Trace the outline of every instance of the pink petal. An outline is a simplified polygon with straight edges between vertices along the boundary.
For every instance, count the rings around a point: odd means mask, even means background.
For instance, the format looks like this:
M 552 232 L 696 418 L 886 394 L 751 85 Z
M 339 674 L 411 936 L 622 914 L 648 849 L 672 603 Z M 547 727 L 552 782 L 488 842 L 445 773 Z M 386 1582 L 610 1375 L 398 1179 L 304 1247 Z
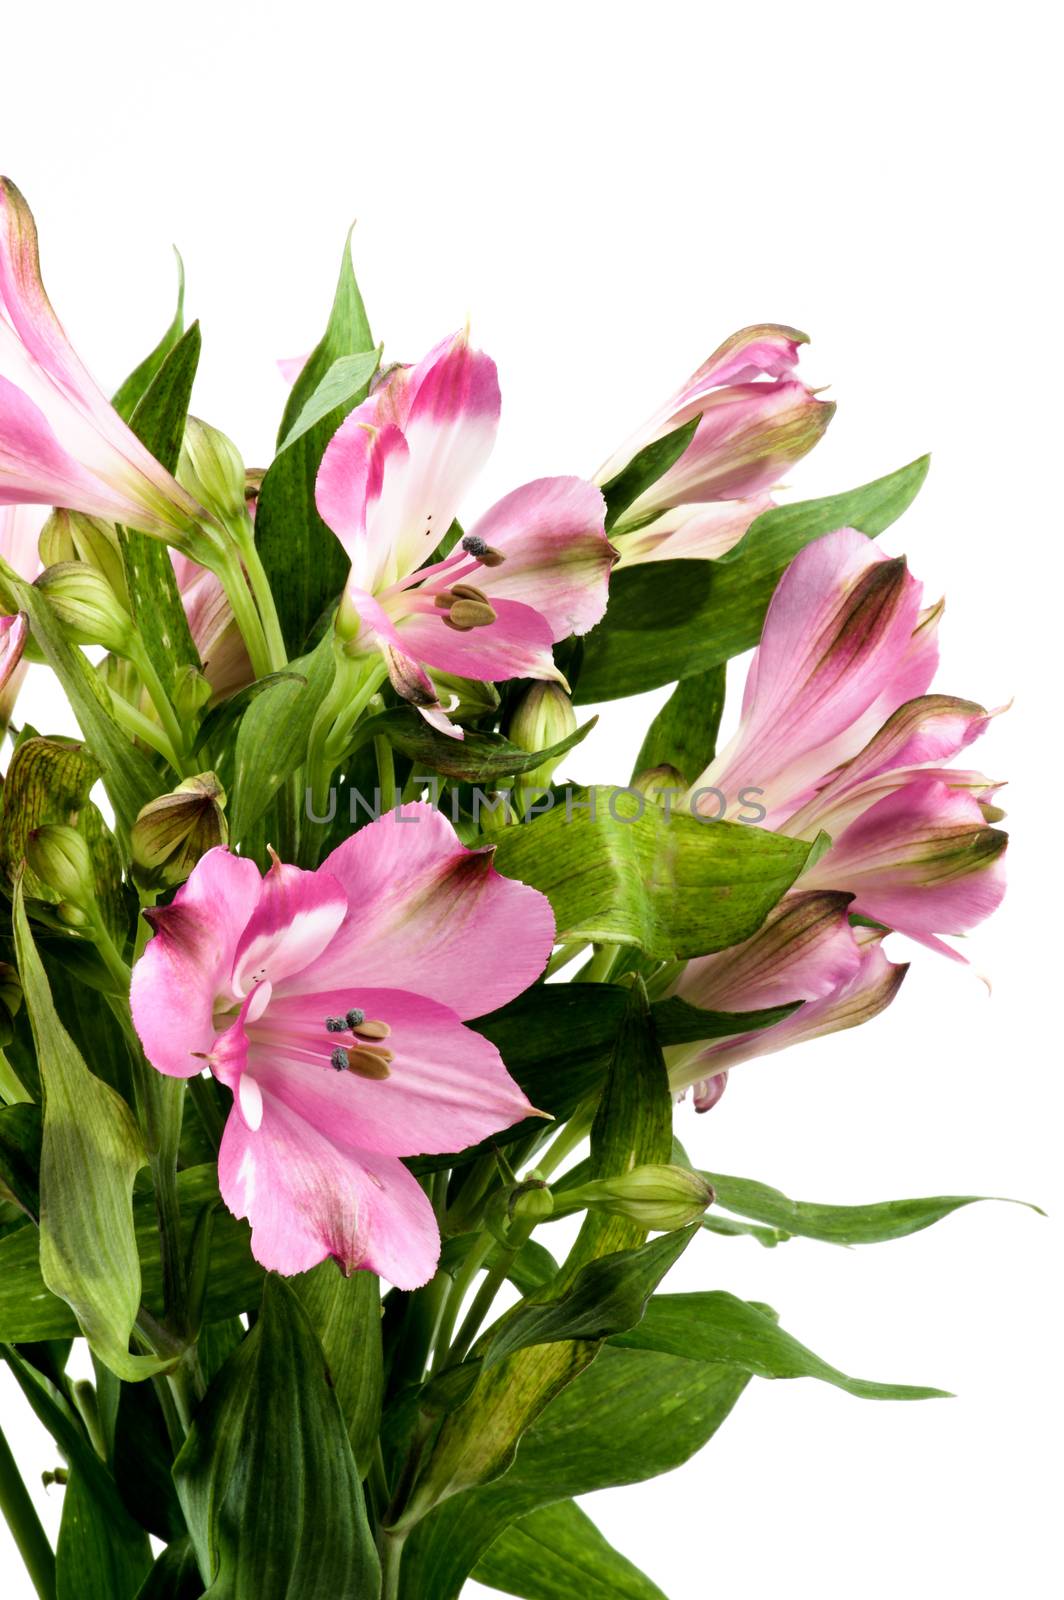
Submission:
M 888 560 L 865 535 L 843 528 L 812 543 L 797 555 L 781 578 L 766 615 L 760 646 L 749 671 L 739 731 L 697 782 L 696 787 L 717 787 L 734 807 L 741 789 L 757 788 L 770 814 L 790 800 L 792 807 L 827 770 L 825 753 L 880 697 L 884 683 L 907 653 L 918 616 L 920 586 L 908 573 L 903 560 Z
M 678 506 L 667 511 L 643 528 L 628 533 L 616 539 L 620 553 L 619 568 L 631 566 L 637 563 L 673 559 L 718 559 L 736 547 L 757 517 L 774 505 L 772 497 L 767 493 L 740 500 Z
M 506 558 L 499 566 L 478 566 L 471 581 L 492 600 L 510 600 L 531 608 L 547 619 L 553 641 L 585 633 L 601 619 L 606 609 L 609 574 L 615 554 L 604 532 L 605 503 L 598 487 L 576 476 L 537 479 L 509 493 L 476 522 L 468 534 L 469 541 L 479 540 Z M 435 586 L 446 586 L 442 577 Z
M 480 1016 L 504 1004 L 531 984 L 541 972 L 553 945 L 554 921 L 548 900 L 536 890 L 501 876 L 492 865 L 492 851 L 466 850 L 445 818 L 430 806 L 419 803 L 403 807 L 401 820 L 391 813 L 366 826 L 341 844 L 322 865 L 345 889 L 352 909 L 314 973 L 320 990 L 345 989 L 353 982 L 374 987 L 403 988 L 439 1001 L 463 1019 Z
M 0 505 L 0 554 L 17 575 L 31 583 L 41 569 L 38 547 L 40 535 L 46 515 L 39 507 L 25 504 L 10 505 Z
M 879 943 L 865 945 L 859 964 L 851 977 L 824 998 L 809 1001 L 788 1017 L 774 1026 L 714 1044 L 703 1051 L 697 1061 L 684 1064 L 679 1079 L 671 1075 L 670 1081 L 676 1090 L 712 1077 L 746 1060 L 774 1053 L 813 1038 L 858 1026 L 875 1016 L 889 1005 L 904 978 L 908 967 L 892 964 L 885 956 Z
M 296 357 L 288 358 L 277 358 L 276 365 L 282 378 L 288 385 L 293 385 L 305 366 L 309 358 L 309 352 Z
M 72 504 L 89 514 L 113 520 L 127 511 L 127 502 L 79 464 L 60 444 L 45 415 L 24 392 L 0 374 L 0 504 Z
M 365 988 L 356 980 L 349 988 L 307 993 L 290 981 L 285 994 L 273 995 L 263 1015 L 245 1029 L 249 1040 L 245 1069 L 256 1077 L 263 1088 L 327 1136 L 347 1145 L 390 1155 L 438 1154 L 463 1149 L 519 1121 L 534 1109 L 509 1075 L 495 1046 L 463 1024 L 449 1008 L 407 991 Z M 387 1024 L 391 1031 L 383 1043 L 394 1056 L 388 1079 L 372 1080 L 330 1066 L 332 1052 L 358 1043 L 353 1034 L 327 1032 L 325 1017 L 346 1015 L 355 1006 L 369 1019 Z
M 1008 836 L 986 825 L 977 799 L 971 793 L 954 789 L 937 778 L 921 777 L 869 807 L 835 839 L 832 846 L 801 881 L 811 887 L 844 888 L 856 895 L 852 910 L 925 942 L 939 935 L 964 933 L 990 915 L 1004 895 L 1004 853 Z
M 277 858 L 261 883 L 258 902 L 241 935 L 233 960 L 232 991 L 236 996 L 245 996 L 255 984 L 264 983 L 277 987 L 315 962 L 325 951 L 348 912 L 348 898 L 339 884 L 325 871 L 306 871 L 280 862 Z
M 170 1075 L 189 1078 L 203 1069 L 203 1058 L 210 1053 L 218 1030 L 213 1022 L 216 997 L 227 992 L 233 960 L 242 934 L 258 903 L 262 880 L 255 864 L 217 847 L 203 856 L 169 906 L 144 913 L 155 931 L 132 974 L 131 1005 L 133 1020 L 149 1061 L 159 1070 Z
M 409 1290 L 429 1281 L 439 1256 L 439 1233 L 431 1205 L 418 1183 L 397 1160 L 338 1144 L 304 1120 L 267 1090 L 262 1093 L 262 1119 L 254 1132 L 234 1113 L 228 1119 L 219 1154 L 219 1185 L 223 1199 L 233 1214 L 251 1221 L 253 1254 L 266 1268 L 288 1274 L 303 1272 L 332 1255 L 346 1274 L 358 1267 L 378 1272 L 397 1287 Z
M 729 1011 L 753 1010 L 825 997 L 853 975 L 861 958 L 848 918 L 851 895 L 835 892 L 807 892 L 789 895 L 774 909 L 757 933 L 739 945 L 689 962 L 674 991 L 687 1001 L 702 1008 Z
M 28 620 L 25 614 L 20 612 L 12 616 L 0 616 L 0 695 L 6 690 L 21 661 L 28 633 Z
M 489 598 L 497 620 L 465 632 L 450 628 L 444 620 L 446 613 L 435 608 L 416 611 L 399 619 L 394 636 L 403 651 L 431 668 L 457 676 L 493 681 L 525 677 L 564 681 L 555 664 L 551 647 L 555 634 L 547 620 L 531 606 L 507 599 L 497 599 L 493 593 Z

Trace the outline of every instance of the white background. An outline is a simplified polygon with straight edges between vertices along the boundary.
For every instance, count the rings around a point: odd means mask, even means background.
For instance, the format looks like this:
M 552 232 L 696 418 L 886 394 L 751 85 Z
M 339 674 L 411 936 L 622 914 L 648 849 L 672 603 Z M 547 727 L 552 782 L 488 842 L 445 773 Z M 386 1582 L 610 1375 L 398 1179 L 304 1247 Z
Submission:
M 851 487 L 933 449 L 933 472 L 917 505 L 885 538 L 936 595 L 948 590 L 940 687 L 994 706 L 1016 696 L 974 757 L 1010 785 L 1012 890 L 1001 915 L 969 941 L 974 967 L 994 980 L 992 999 L 971 972 L 919 951 L 897 1004 L 874 1025 L 741 1070 L 711 1117 L 682 1116 L 688 1148 L 707 1166 L 768 1181 L 801 1198 L 845 1202 L 954 1191 L 1020 1196 L 1052 1208 L 1058 1197 L 1059 816 L 1059 254 L 1051 229 L 1059 196 L 1050 105 L 1057 86 L 1048 7 L 1033 5 L 533 5 L 191 4 L 162 8 L 106 1 L 10 12 L 3 25 L 0 165 L 22 186 L 39 220 L 47 285 L 79 349 L 109 387 L 154 343 L 172 309 L 171 240 L 186 256 L 191 314 L 202 317 L 205 353 L 194 407 L 236 437 L 248 461 L 264 465 L 284 395 L 272 361 L 308 349 L 322 329 L 346 226 L 356 216 L 355 261 L 374 327 L 392 358 L 411 359 L 467 317 L 502 371 L 504 426 L 478 504 L 539 473 L 588 472 L 728 332 L 751 321 L 786 320 L 813 335 L 804 369 L 839 402 L 828 438 L 792 476 L 801 497 Z M 721 1287 L 775 1304 L 787 1328 L 851 1374 L 949 1387 L 957 1399 L 914 1405 L 864 1403 L 810 1381 L 753 1384 L 716 1442 L 677 1474 L 587 1502 L 605 1532 L 676 1600 L 710 1595 L 875 1600 L 896 1594 L 1039 1597 L 1051 1593 L 1048 1526 L 1057 1449 L 1049 1412 L 1059 1366 L 1059 1232 L 1028 1210 L 977 1206 L 908 1241 L 848 1252 L 797 1240 L 775 1251 L 705 1235 L 679 1266 L 674 1286 Z M 579 777 L 623 781 L 656 697 L 611 708 L 579 759 Z M 33 1481 L 56 1453 L 6 1384 L 3 1420 Z M 45 685 L 33 683 L 23 709 L 50 732 L 66 727 Z M 3 1591 L 12 1600 L 31 1592 L 14 1569 Z M 54 1531 L 61 1500 L 39 1495 Z

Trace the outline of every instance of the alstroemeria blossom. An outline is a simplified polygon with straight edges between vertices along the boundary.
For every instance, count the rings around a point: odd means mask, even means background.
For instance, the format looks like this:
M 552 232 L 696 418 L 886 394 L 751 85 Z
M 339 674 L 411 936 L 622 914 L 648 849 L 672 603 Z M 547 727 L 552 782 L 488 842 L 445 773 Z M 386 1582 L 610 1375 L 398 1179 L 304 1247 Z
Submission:
M 735 544 L 758 513 L 773 502 L 766 500 L 743 522 L 744 513 L 820 440 L 834 413 L 835 405 L 818 400 L 796 374 L 800 346 L 807 336 L 783 325 L 758 325 L 734 333 L 651 418 L 604 463 L 595 480 L 607 485 L 641 450 L 698 417 L 695 434 L 677 461 L 626 509 L 615 527 L 624 560 L 628 529 L 643 529 L 642 548 L 655 535 L 654 555 L 643 554 L 639 559 L 719 556 Z M 736 501 L 718 517 L 679 517 L 683 538 L 665 520 L 687 506 Z
M 985 811 L 999 786 L 979 773 L 944 766 L 987 728 L 991 714 L 972 702 L 926 692 L 937 666 L 937 628 L 942 606 L 920 611 L 921 589 L 901 560 L 891 560 L 865 536 L 845 528 L 808 545 L 787 568 L 769 606 L 759 647 L 749 670 L 739 729 L 692 789 L 696 806 L 711 815 L 737 813 L 755 797 L 766 810 L 765 825 L 810 841 L 824 831 L 832 843 L 801 878 L 801 886 L 853 893 L 854 911 L 954 956 L 939 934 L 964 934 L 991 913 L 1003 896 L 1006 835 L 988 826 Z
M 424 565 L 448 531 L 494 442 L 501 408 L 495 364 L 461 334 L 445 340 L 414 367 L 394 369 L 340 427 L 325 452 L 317 482 L 317 507 L 350 556 L 351 569 L 337 625 L 367 651 L 381 651 L 397 691 L 431 712 L 436 698 L 424 667 L 461 677 L 495 681 L 519 677 L 560 679 L 551 652 L 553 642 L 588 631 L 604 614 L 609 572 L 615 553 L 605 536 L 603 496 L 594 485 L 576 477 L 541 478 L 510 492 L 474 523 L 450 556 L 429 566 Z
M 155 931 L 133 973 L 132 1013 L 148 1059 L 163 1073 L 188 1078 L 207 1065 L 234 1095 L 219 1154 L 220 1193 L 231 1211 L 251 1222 L 253 1254 L 267 1267 L 291 1275 L 332 1255 L 344 1271 L 367 1267 L 404 1289 L 427 1282 L 438 1259 L 439 1237 L 432 1206 L 400 1157 L 458 1150 L 508 1126 L 533 1110 L 490 1042 L 463 1024 L 511 1000 L 539 975 L 550 951 L 554 929 L 549 903 L 539 892 L 497 874 L 490 850 L 467 850 L 435 809 L 418 803 L 368 825 L 338 847 L 314 873 L 276 862 L 263 878 L 255 864 L 219 848 L 206 853 L 169 907 L 147 913 Z
M 226 698 L 253 681 L 255 676 L 243 637 L 236 622 L 229 600 L 217 576 L 181 552 L 172 549 L 171 558 L 190 631 L 215 700 Z
M 770 914 L 757 932 L 739 945 L 690 961 L 669 992 L 702 1009 L 738 1012 L 826 1000 L 849 984 L 856 975 L 863 957 L 848 916 L 852 895 L 825 891 L 808 891 L 789 894 Z M 665 1051 L 672 1088 L 678 1093 L 713 1076 L 706 1063 L 716 1063 L 720 1043 L 671 1046 Z M 716 1084 L 714 1101 L 724 1086 Z M 760 1032 L 775 1032 L 782 1023 Z
M 0 505 L 0 556 L 17 575 L 31 582 L 40 569 L 38 542 L 44 513 L 36 506 Z M 27 618 L 21 614 L 0 618 L 0 727 L 10 720 L 26 671 L 26 664 L 22 658 L 27 635 Z
M 14 183 L 0 178 L 0 504 L 32 503 L 63 506 L 121 523 L 166 539 L 181 540 L 203 511 L 137 439 L 101 391 L 73 349 L 47 297 L 40 275 L 36 228 L 30 210 Z

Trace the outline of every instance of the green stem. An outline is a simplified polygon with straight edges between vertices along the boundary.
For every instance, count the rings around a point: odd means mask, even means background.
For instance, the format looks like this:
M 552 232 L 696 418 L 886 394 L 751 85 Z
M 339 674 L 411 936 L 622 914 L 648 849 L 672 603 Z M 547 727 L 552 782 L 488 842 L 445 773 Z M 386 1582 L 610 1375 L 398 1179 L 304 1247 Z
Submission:
M 282 670 L 287 664 L 288 659 L 286 646 L 269 580 L 255 544 L 253 529 L 249 521 L 239 540 L 242 557 L 261 623 L 271 668 L 274 672 Z
M 430 1374 L 434 1376 L 449 1363 L 450 1348 L 458 1315 L 467 1293 L 495 1242 L 490 1234 L 484 1233 L 471 1248 L 465 1260 L 454 1276 L 436 1330 L 434 1355 Z
M 113 693 L 111 697 L 111 708 L 118 723 L 133 737 L 139 739 L 163 757 L 176 772 L 180 770 L 179 758 L 162 728 L 119 694 Z
M 267 676 L 271 670 L 271 656 L 261 619 L 240 561 L 228 546 L 213 569 L 223 586 L 239 630 L 244 640 L 256 677 Z
M 500 1250 L 495 1262 L 485 1275 L 471 1304 L 468 1312 L 451 1347 L 447 1361 L 447 1365 L 458 1365 L 467 1355 L 490 1309 L 499 1290 L 506 1281 L 514 1261 L 536 1227 L 536 1220 L 515 1220 L 510 1226 L 507 1247 Z
M 583 952 L 588 946 L 589 941 L 583 940 L 577 942 L 563 945 L 552 956 L 545 970 L 545 978 L 549 978 L 562 969 Z
M 186 734 L 179 720 L 166 690 L 147 652 L 138 641 L 131 658 L 143 682 L 153 706 L 160 720 L 173 754 L 175 769 L 182 778 L 192 775 L 186 752 Z
M 612 943 L 595 947 L 593 956 L 587 964 L 572 981 L 579 983 L 604 982 L 608 981 L 620 947 Z
M 382 1600 L 398 1600 L 400 1569 L 403 1547 L 406 1535 L 384 1531 L 381 1540 Z
M 33 1586 L 41 1600 L 56 1600 L 56 1568 L 55 1557 L 4 1435 L 0 1431 L 0 1505 Z
M 395 809 L 397 797 L 394 758 L 391 744 L 385 736 L 376 736 L 373 742 L 376 759 L 380 792 L 380 807 L 382 814 Z
M 551 1145 L 536 1162 L 536 1170 L 541 1177 L 546 1178 L 553 1174 L 561 1163 L 589 1134 L 594 1119 L 595 1105 L 586 1103 L 576 1109 L 568 1122 L 561 1130 Z

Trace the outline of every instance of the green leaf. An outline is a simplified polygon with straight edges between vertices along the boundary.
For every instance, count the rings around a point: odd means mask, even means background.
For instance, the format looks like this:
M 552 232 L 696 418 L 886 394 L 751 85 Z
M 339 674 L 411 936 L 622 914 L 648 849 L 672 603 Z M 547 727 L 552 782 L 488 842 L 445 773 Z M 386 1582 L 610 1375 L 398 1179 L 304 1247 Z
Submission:
M 335 361 L 309 396 L 278 448 L 278 454 L 287 449 L 336 409 L 356 404 L 365 393 L 379 364 L 381 353 L 381 346 L 373 350 L 341 357 Z
M 397 708 L 382 713 L 361 725 L 358 730 L 360 742 L 378 735 L 386 737 L 397 750 L 415 763 L 415 772 L 426 777 L 434 773 L 475 784 L 486 784 L 534 770 L 546 760 L 559 758 L 580 743 L 597 723 L 595 716 L 558 743 L 538 752 L 530 753 L 521 749 L 499 734 L 468 731 L 460 741 L 438 732 L 414 709 Z
M 56 1600 L 134 1600 L 153 1562 L 147 1534 L 128 1519 L 116 1526 L 103 1515 L 99 1506 L 85 1485 L 77 1469 L 73 1469 L 64 1493 L 63 1510 L 56 1552 Z
M 650 1296 L 698 1230 L 698 1224 L 664 1234 L 634 1249 L 625 1249 L 589 1262 L 577 1273 L 570 1286 L 559 1298 L 543 1303 L 524 1301 L 486 1342 L 483 1358 L 485 1371 L 524 1347 L 570 1339 L 597 1341 L 635 1326 L 643 1315 Z
M 70 1307 L 48 1289 L 41 1275 L 37 1229 L 25 1228 L 0 1240 L 0 1341 L 18 1343 L 67 1338 L 80 1331 Z M 214 1218 L 204 1320 L 213 1326 L 203 1332 L 225 1338 L 224 1321 L 256 1306 L 261 1295 L 263 1269 L 251 1258 L 248 1225 L 221 1208 Z M 163 1311 L 163 1278 L 155 1203 L 149 1188 L 134 1193 L 133 1216 L 144 1303 L 155 1316 Z M 183 1250 L 189 1247 L 197 1216 L 205 1204 L 218 1201 L 217 1173 L 212 1163 L 178 1173 L 178 1197 L 181 1210 Z
M 523 1434 L 557 1395 L 594 1360 L 600 1346 L 598 1332 L 591 1337 L 559 1338 L 518 1349 L 493 1365 L 485 1364 L 469 1398 L 445 1418 L 416 1493 L 416 1506 L 422 1513 L 440 1499 L 500 1476 L 512 1462 Z M 625 995 L 626 1011 L 614 1046 L 607 1085 L 592 1130 L 592 1176 L 614 1176 L 642 1163 L 667 1160 L 671 1149 L 671 1101 L 663 1058 L 656 1042 L 645 993 L 638 981 Z M 588 1215 L 562 1272 L 539 1298 L 557 1301 L 576 1285 L 581 1268 L 600 1258 L 643 1245 L 647 1232 L 623 1216 Z M 526 1314 L 521 1305 L 500 1321 L 494 1337 L 505 1340 L 507 1327 Z
M 715 561 L 672 560 L 623 568 L 612 576 L 607 617 L 585 637 L 582 664 L 573 698 L 583 704 L 636 693 L 703 672 L 756 645 L 769 601 L 783 570 L 805 544 L 841 526 L 853 526 L 872 536 L 882 532 L 910 505 L 927 474 L 927 456 L 888 476 L 845 494 L 771 509 L 756 519 L 741 542 L 727 556 Z
M 135 1600 L 199 1600 L 203 1593 L 203 1586 L 191 1540 L 186 1536 L 169 1545 L 160 1553 Z
M 292 675 L 279 675 L 275 682 L 251 701 L 240 722 L 235 745 L 235 773 L 229 794 L 229 823 L 232 842 L 243 839 L 265 811 L 274 795 L 305 758 L 309 734 L 315 715 L 332 682 L 334 672 L 333 639 L 327 633 L 312 654 L 294 663 Z
M 41 1109 L 32 1103 L 22 1102 L 0 1109 L 0 1183 L 29 1217 L 36 1220 L 39 1210 L 38 1177 L 42 1137 Z
M 113 716 L 109 693 L 78 647 L 71 645 L 45 596 L 32 585 L 26 583 L 0 558 L 1 587 L 7 591 L 6 603 L 28 615 L 35 643 L 56 675 L 89 746 L 102 767 L 104 784 L 120 827 L 127 833 L 141 808 L 160 792 L 162 785 L 147 757 L 130 741 Z
M 279 453 L 266 474 L 256 504 L 256 544 L 272 589 L 290 656 L 301 652 L 313 626 L 344 585 L 349 561 L 338 540 L 317 515 L 314 483 L 324 450 L 336 429 L 367 391 L 354 391 Z M 294 384 L 280 426 L 279 445 L 287 441 L 312 396 L 335 363 L 342 358 L 374 351 L 374 343 L 351 265 L 350 236 L 345 244 L 339 280 L 326 332 Z
M 180 253 L 175 249 L 178 277 L 177 303 L 173 319 L 157 345 L 130 374 L 112 397 L 112 404 L 124 421 L 128 422 L 141 399 L 167 357 L 181 337 L 183 329 L 185 279 L 184 266 Z
M 201 663 L 188 626 L 167 544 L 133 529 L 120 529 L 120 539 L 131 613 L 149 658 L 165 687 L 171 690 L 182 667 L 200 668 Z M 195 322 L 168 352 L 129 420 L 131 429 L 150 452 L 172 474 L 176 469 L 201 348 L 200 328 Z
M 827 1363 L 779 1327 L 771 1311 L 722 1291 L 655 1296 L 639 1326 L 618 1335 L 613 1342 L 620 1348 L 647 1351 L 714 1363 L 724 1362 L 763 1378 L 815 1377 L 860 1398 L 906 1400 L 948 1397 L 946 1390 L 853 1379 Z
M 466 1578 L 503 1530 L 538 1507 L 611 1486 L 644 1480 L 675 1468 L 700 1449 L 725 1420 L 749 1379 L 737 1368 L 615 1348 L 608 1342 L 594 1362 L 555 1398 L 523 1438 L 515 1462 L 504 1476 L 481 1488 L 460 1494 L 435 1508 L 408 1538 L 401 1575 L 400 1600 L 457 1600 Z
M 383 1387 L 383 1361 L 379 1280 L 372 1272 L 358 1271 L 345 1278 L 332 1259 L 291 1280 L 320 1342 L 330 1372 L 360 1477 L 365 1479 L 373 1460 L 380 1428 Z
M 296 1292 L 272 1274 L 265 1284 L 257 1322 L 213 1382 L 173 1468 L 175 1479 L 210 1600 L 366 1600 L 379 1592 L 379 1566 L 365 1511 L 362 1489 L 343 1418 L 321 1348 Z
M 160 1370 L 166 1364 L 151 1357 L 130 1355 L 128 1346 L 140 1301 L 140 1271 L 133 1225 L 132 1192 L 134 1176 L 147 1159 L 129 1108 L 110 1087 L 92 1075 L 55 1013 L 49 986 L 29 929 L 20 882 L 16 886 L 14 906 L 16 952 L 41 1072 L 44 1096 L 40 1191 L 40 1270 L 45 1284 L 71 1307 L 94 1354 L 117 1375 L 133 1382 Z
M 725 663 L 720 664 L 681 680 L 664 706 L 651 723 L 633 768 L 633 777 L 647 770 L 666 765 L 676 768 L 691 787 L 714 758 L 719 727 L 725 701 L 726 683 Z
M 651 956 L 666 960 L 691 957 L 733 945 L 752 934 L 802 870 L 812 847 L 744 824 L 700 821 L 682 813 L 667 817 L 662 809 L 627 792 L 600 788 L 579 792 L 568 809 L 561 805 L 527 824 L 507 829 L 498 838 L 496 864 L 501 872 L 542 890 L 552 902 L 560 942 L 587 940 L 607 944 L 636 945 Z M 589 795 L 594 812 L 577 808 Z
M 793 1013 L 802 1002 L 743 1013 L 716 1012 L 695 1007 L 676 995 L 654 1003 L 652 1008 L 658 1040 L 662 1047 L 732 1036 L 773 1026 Z
M 628 464 L 602 488 L 607 510 L 605 525 L 607 533 L 612 529 L 625 511 L 683 455 L 691 441 L 701 419 L 700 414 L 658 440 L 653 441 L 638 452 Z
M 986 1201 L 1024 1205 L 1043 1216 L 1041 1209 L 1026 1202 L 983 1196 L 942 1196 L 896 1200 L 863 1205 L 834 1206 L 792 1200 L 779 1191 L 756 1181 L 707 1172 L 703 1175 L 715 1190 L 717 1204 L 791 1236 L 798 1235 L 844 1246 L 876 1243 L 901 1238 L 926 1228 L 961 1208 Z
M 571 1500 L 563 1500 L 535 1511 L 503 1531 L 473 1570 L 476 1581 L 526 1600 L 572 1600 L 577 1593 L 584 1600 L 667 1600 L 662 1591 L 608 1543 L 587 1515 Z

